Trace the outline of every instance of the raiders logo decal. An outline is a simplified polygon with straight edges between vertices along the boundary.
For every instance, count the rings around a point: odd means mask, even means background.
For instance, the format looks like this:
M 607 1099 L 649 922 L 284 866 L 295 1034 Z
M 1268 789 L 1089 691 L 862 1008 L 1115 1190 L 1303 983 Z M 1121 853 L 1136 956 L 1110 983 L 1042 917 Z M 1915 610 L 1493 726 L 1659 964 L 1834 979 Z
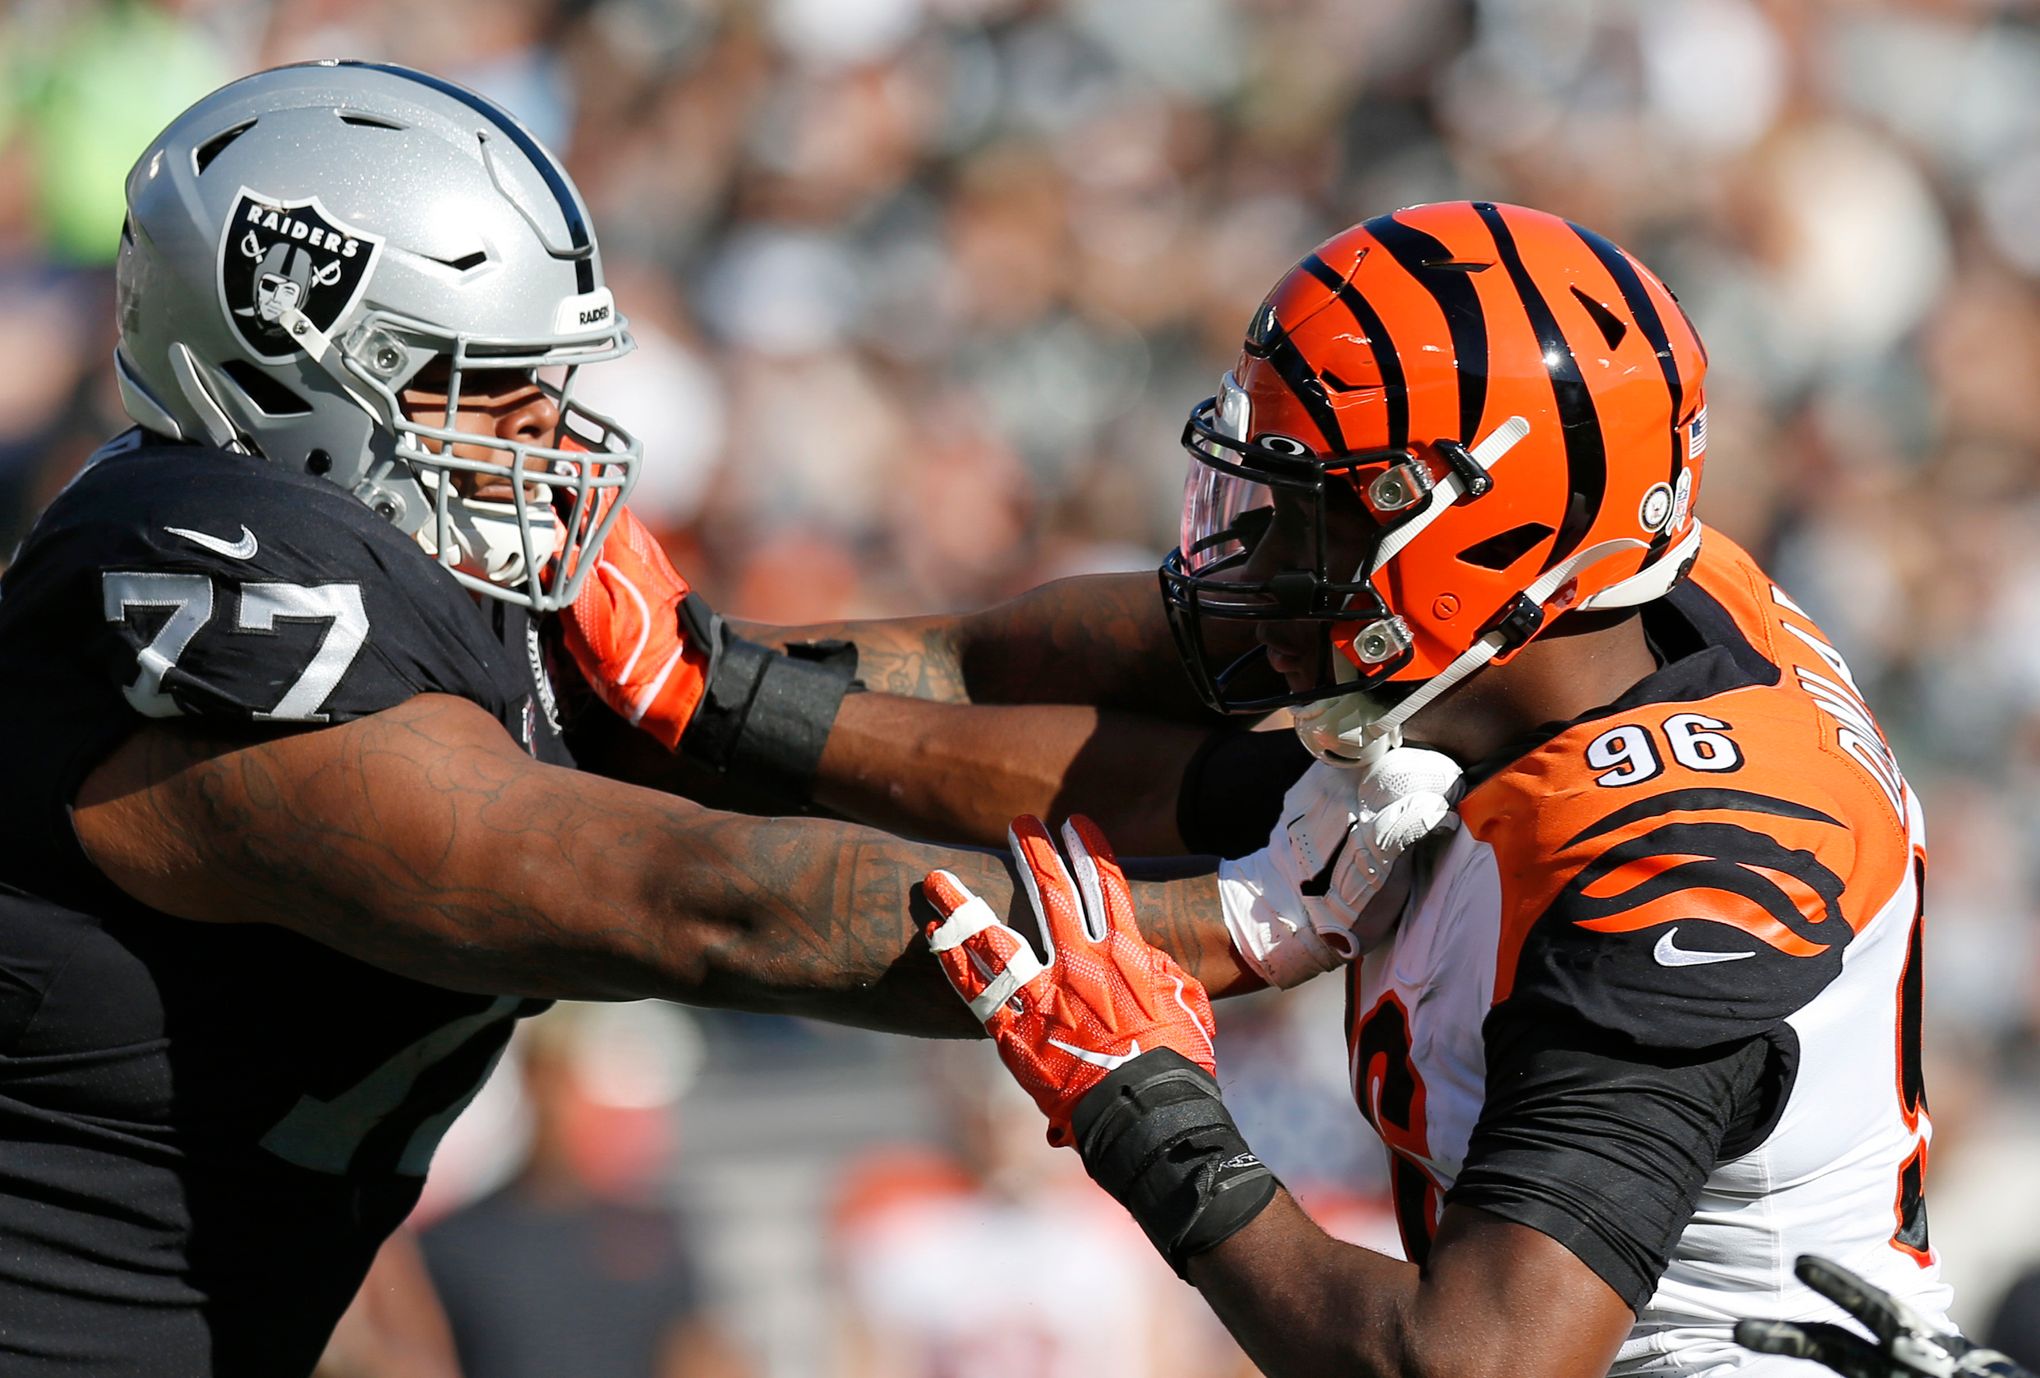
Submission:
M 301 352 L 278 319 L 287 309 L 297 308 L 321 331 L 330 331 L 360 299 L 384 240 L 331 217 L 316 197 L 287 202 L 241 187 L 219 247 L 218 282 L 223 307 L 250 354 L 266 362 L 279 362 Z

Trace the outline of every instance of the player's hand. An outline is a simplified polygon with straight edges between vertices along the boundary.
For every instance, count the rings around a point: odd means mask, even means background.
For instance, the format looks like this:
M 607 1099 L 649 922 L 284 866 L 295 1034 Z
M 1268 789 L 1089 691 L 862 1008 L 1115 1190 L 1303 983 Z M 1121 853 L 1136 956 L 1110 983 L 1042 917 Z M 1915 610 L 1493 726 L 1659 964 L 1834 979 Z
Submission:
M 1377 755 L 1370 766 L 1348 768 L 1321 762 L 1312 765 L 1285 796 L 1281 816 L 1267 846 L 1249 856 L 1220 864 L 1219 881 L 1226 922 L 1238 953 L 1270 984 L 1286 988 L 1346 962 L 1379 944 L 1392 928 L 1401 906 L 1401 894 L 1388 884 L 1397 861 L 1420 840 L 1458 825 L 1453 806 L 1462 770 L 1450 757 L 1428 749 L 1399 746 Z
M 577 599 L 563 612 L 563 642 L 588 683 L 612 710 L 675 750 L 702 700 L 714 655 L 712 618 L 681 616 L 691 591 L 648 530 L 626 506 L 607 537 Z
M 1215 1076 L 1214 1023 L 1209 1001 L 1200 983 L 1139 935 L 1127 883 L 1102 832 L 1087 818 L 1073 817 L 1061 828 L 1068 868 L 1040 819 L 1022 815 L 1009 828 L 1009 841 L 1049 956 L 1044 964 L 1023 939 L 947 870 L 931 871 L 925 881 L 927 896 L 944 918 L 927 926 L 927 940 L 952 985 L 992 1035 L 1003 1062 L 1049 1118 L 1049 1142 L 1059 1146 L 1072 1143 L 1070 1120 L 1077 1103 L 1108 1073 L 1146 1053 L 1170 1048 Z
M 1736 1342 L 1754 1351 L 1819 1362 L 1850 1378 L 2036 1378 L 2032 1373 L 1998 1351 L 1981 1348 L 1961 1336 L 1937 1330 L 1906 1304 L 1835 1263 L 1812 1255 L 1801 1255 L 1794 1272 L 1809 1287 L 1832 1300 L 1869 1330 L 1869 1337 L 1838 1323 L 1744 1320 L 1735 1325 Z

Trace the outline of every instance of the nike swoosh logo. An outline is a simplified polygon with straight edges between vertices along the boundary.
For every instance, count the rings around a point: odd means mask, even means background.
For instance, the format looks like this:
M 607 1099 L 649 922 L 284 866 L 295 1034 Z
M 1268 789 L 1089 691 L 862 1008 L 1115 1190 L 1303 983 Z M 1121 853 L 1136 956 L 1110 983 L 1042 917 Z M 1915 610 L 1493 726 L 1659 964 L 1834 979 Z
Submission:
M 171 527 L 163 528 L 170 534 L 184 538 L 205 549 L 234 560 L 248 560 L 257 553 L 258 539 L 244 524 L 241 528 L 241 539 L 233 542 L 198 531 Z
M 1302 896 L 1320 899 L 1328 893 L 1334 868 L 1351 838 L 1354 824 L 1349 826 L 1320 870 L 1313 876 L 1301 883 L 1299 890 Z
M 1752 951 L 1731 952 L 1690 950 L 1678 947 L 1674 941 L 1677 930 L 1675 926 L 1663 934 L 1653 949 L 1653 957 L 1661 966 L 1672 967 L 1705 965 L 1746 959 L 1757 955 Z
M 1054 1038 L 1048 1038 L 1049 1045 L 1062 1050 L 1086 1063 L 1111 1071 L 1141 1055 L 1141 1049 L 1137 1040 L 1130 1040 L 1127 1052 L 1121 1055 L 1104 1054 L 1069 1044 Z

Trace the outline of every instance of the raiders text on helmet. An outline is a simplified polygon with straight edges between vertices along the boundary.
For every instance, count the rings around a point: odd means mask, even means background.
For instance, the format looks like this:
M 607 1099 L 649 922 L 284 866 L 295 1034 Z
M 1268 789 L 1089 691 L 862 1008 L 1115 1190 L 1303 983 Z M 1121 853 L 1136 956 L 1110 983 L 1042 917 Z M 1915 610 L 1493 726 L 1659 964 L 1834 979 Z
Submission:
M 295 307 L 322 332 L 329 332 L 357 304 L 382 245 L 381 237 L 337 222 L 314 197 L 292 205 L 243 186 L 228 215 L 229 232 L 221 237 L 219 275 L 220 303 L 250 354 L 266 363 L 279 362 L 302 350 L 279 320 L 285 310 Z

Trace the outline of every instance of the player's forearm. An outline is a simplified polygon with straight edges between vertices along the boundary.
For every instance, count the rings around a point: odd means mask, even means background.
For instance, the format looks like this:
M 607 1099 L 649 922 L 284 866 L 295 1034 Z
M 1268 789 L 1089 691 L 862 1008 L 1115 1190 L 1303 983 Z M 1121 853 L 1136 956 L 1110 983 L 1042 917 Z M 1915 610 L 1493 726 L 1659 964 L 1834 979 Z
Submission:
M 90 778 L 75 811 L 81 843 L 110 879 L 146 904 L 189 919 L 276 922 L 385 969 L 454 989 L 564 998 L 664 998 L 736 1008 L 784 1011 L 929 1035 L 976 1033 L 919 942 L 918 882 L 934 866 L 956 870 L 995 902 L 1010 905 L 1013 889 L 1006 867 L 981 853 L 904 842 L 854 824 L 720 815 L 662 795 L 533 763 L 472 703 L 428 697 L 345 726 L 236 746 L 148 728 Z M 1208 894 L 1209 880 L 1153 887 L 1157 921 L 1197 933 L 1185 911 Z
M 1178 822 L 1185 782 L 1192 760 L 1222 727 L 1208 727 L 1071 704 L 993 705 L 943 703 L 885 693 L 862 693 L 845 696 L 834 716 L 811 777 L 797 796 L 757 790 L 757 775 L 738 769 L 720 773 L 664 746 L 611 713 L 591 713 L 573 727 L 573 746 L 582 769 L 720 807 L 755 813 L 789 812 L 813 804 L 834 815 L 912 836 L 979 846 L 1002 847 L 1009 820 L 1023 813 L 1057 820 L 1075 811 L 1089 814 L 1132 855 L 1175 856 L 1187 850 Z
M 1078 577 L 1055 581 L 962 619 L 958 639 L 960 661 L 973 699 L 980 702 L 1084 703 L 1191 721 L 1217 720 L 1201 703 L 1178 657 L 1153 572 Z
M 930 958 L 921 934 L 935 914 L 920 890 L 923 877 L 934 868 L 948 869 L 999 913 L 1032 937 L 1035 924 L 1006 858 L 990 853 L 912 842 L 857 825 L 802 819 L 759 819 L 703 813 L 674 831 L 673 847 L 696 854 L 684 872 L 710 878 L 659 931 L 692 930 L 700 965 L 681 969 L 682 992 L 664 988 L 643 993 L 722 1007 L 776 1011 L 930 1036 L 976 1036 L 981 1032 Z M 1262 984 L 1234 953 L 1208 863 L 1188 859 L 1132 883 L 1142 935 L 1168 952 L 1217 998 L 1250 992 Z M 654 956 L 652 967 L 664 975 L 664 960 Z
M 1329 1372 L 1361 1378 L 1587 1378 L 1606 1373 L 1634 1315 L 1563 1246 L 1533 1230 L 1463 1206 L 1446 1209 L 1426 1269 L 1330 1238 L 1283 1192 L 1266 1209 L 1223 1243 L 1189 1260 L 1187 1276 L 1263 1373 L 1273 1378 L 1316 1378 Z
M 841 640 L 856 645 L 858 653 L 858 677 L 871 691 L 945 703 L 968 703 L 972 697 L 965 681 L 959 647 L 961 617 L 940 615 L 889 619 L 869 619 L 788 627 L 730 617 L 727 624 L 739 636 L 772 647 Z
M 680 990 L 664 986 L 643 993 L 720 1007 L 782 1012 L 926 1036 L 977 1036 L 981 1031 L 934 964 L 921 935 L 935 916 L 921 892 L 922 877 L 938 867 L 955 873 L 994 909 L 1032 934 L 1032 917 L 1005 859 L 988 853 L 910 842 L 855 825 L 807 820 L 707 815 L 707 826 L 691 825 L 676 846 L 700 848 L 699 863 L 725 858 L 721 867 L 702 866 L 706 875 L 743 877 L 735 895 L 696 895 L 672 921 L 692 928 L 700 951 L 680 973 Z M 1260 982 L 1234 957 L 1211 874 L 1199 873 L 1135 882 L 1142 931 L 1220 997 L 1256 989 Z M 664 959 L 655 956 L 651 967 L 667 982 Z
M 847 697 L 830 733 L 814 783 L 814 801 L 836 814 L 915 836 L 1002 847 L 1011 818 L 1030 813 L 1054 821 L 1076 810 L 1090 815 L 1128 854 L 1175 855 L 1185 848 L 1177 826 L 1177 804 L 1185 769 L 1214 730 L 1079 705 L 949 705 L 877 693 Z
M 941 702 L 1089 704 L 1190 721 L 1210 720 L 1179 663 L 1153 574 L 1144 572 L 1076 577 L 1047 583 L 991 608 L 953 616 L 848 622 L 792 628 L 735 622 L 741 635 L 774 646 L 803 641 L 841 639 L 859 646 L 859 678 L 872 690 Z
M 919 894 L 921 878 L 936 866 L 968 872 L 1010 903 L 1012 884 L 1006 868 L 987 854 L 902 841 L 857 825 L 805 819 L 757 819 L 699 811 L 665 822 L 653 858 L 632 854 L 608 858 L 614 885 L 637 888 L 629 911 L 644 918 L 596 941 L 600 961 L 615 961 L 629 992 L 717 1007 L 784 1013 L 926 1036 L 974 1037 L 979 1031 L 971 1019 L 955 1017 L 954 1002 L 918 935 L 931 914 Z
M 1122 861 L 1136 907 L 1137 924 L 1143 939 L 1163 950 L 1196 979 L 1213 999 L 1231 998 L 1265 989 L 1266 985 L 1237 952 L 1225 924 L 1212 859 L 1203 857 L 1131 858 Z
M 1285 1191 L 1250 1223 L 1217 1247 L 1190 1260 L 1187 1276 L 1261 1372 L 1272 1378 L 1316 1378 L 1329 1373 L 1356 1378 L 1411 1378 L 1430 1371 L 1417 1366 L 1406 1340 L 1419 1274 L 1413 1265 L 1334 1240 L 1305 1215 Z

